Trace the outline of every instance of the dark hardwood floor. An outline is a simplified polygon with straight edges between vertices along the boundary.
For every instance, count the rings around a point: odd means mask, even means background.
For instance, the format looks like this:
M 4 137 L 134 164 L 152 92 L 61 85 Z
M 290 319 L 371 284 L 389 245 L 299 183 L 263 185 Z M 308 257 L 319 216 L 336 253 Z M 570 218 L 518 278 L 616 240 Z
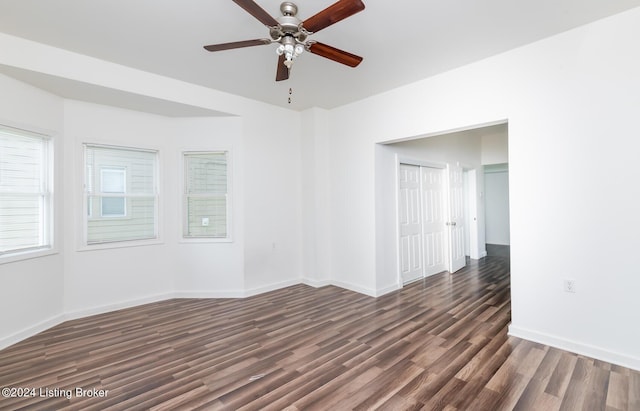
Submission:
M 318 289 L 300 285 L 241 300 L 229 299 L 176 299 L 66 322 L 0 352 L 0 387 L 36 389 L 32 396 L 17 398 L 0 397 L 0 410 L 135 410 L 139 409 L 266 410 L 420 410 L 640 410 L 640 372 L 507 336 L 510 315 L 509 258 L 491 256 L 471 264 L 454 275 L 444 273 L 413 283 L 401 290 L 376 299 L 330 286 Z M 77 396 L 76 389 L 108 391 L 85 391 L 83 396 Z

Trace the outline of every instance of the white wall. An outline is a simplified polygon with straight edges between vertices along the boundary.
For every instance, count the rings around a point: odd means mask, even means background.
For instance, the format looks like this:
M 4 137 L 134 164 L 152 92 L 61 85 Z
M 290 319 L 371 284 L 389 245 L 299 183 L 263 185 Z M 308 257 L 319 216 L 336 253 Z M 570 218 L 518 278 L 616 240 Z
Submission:
M 633 260 L 628 257 L 640 244 L 633 228 L 640 225 L 636 209 L 640 186 L 618 183 L 619 179 L 637 176 L 636 155 L 640 150 L 640 124 L 635 120 L 640 104 L 640 51 L 634 43 L 640 36 L 640 8 L 396 90 L 331 111 L 330 144 L 333 148 L 331 185 L 331 249 L 334 273 L 342 282 L 377 291 L 379 273 L 376 238 L 385 234 L 385 226 L 376 225 L 376 142 L 439 133 L 508 119 L 511 211 L 512 317 L 511 333 L 640 369 L 640 328 L 635 326 L 640 305 L 637 295 L 640 285 Z M 566 276 L 575 280 L 579 291 L 574 294 L 563 293 L 562 282 Z
M 171 136 L 167 139 L 170 146 L 171 157 L 165 168 L 165 177 L 174 182 L 175 193 L 170 186 L 167 197 L 171 202 L 171 212 L 167 219 L 173 225 L 166 230 L 167 243 L 175 245 L 175 257 L 174 288 L 180 297 L 197 297 L 238 296 L 244 294 L 245 272 L 244 260 L 245 256 L 245 210 L 244 206 L 245 178 L 245 167 L 242 130 L 242 118 L 187 118 L 171 120 Z M 180 206 L 182 199 L 179 193 L 183 192 L 181 184 L 182 175 L 180 157 L 183 150 L 229 150 L 230 156 L 231 194 L 231 242 L 218 242 L 182 241 L 182 210 Z
M 320 108 L 313 108 L 302 113 L 301 126 L 301 144 L 302 210 L 302 253 L 303 263 L 302 274 L 305 281 L 312 285 L 319 286 L 329 284 L 331 277 L 331 256 L 329 250 L 330 241 L 328 204 L 330 192 L 328 177 L 330 173 L 329 161 L 331 150 L 327 143 L 329 138 L 327 129 L 328 125 L 328 111 Z
M 330 170 L 329 179 L 330 192 L 328 205 L 330 212 L 328 219 L 330 229 L 329 252 L 331 256 L 331 282 L 342 287 L 370 295 L 378 294 L 377 288 L 375 247 L 376 241 L 376 227 L 370 223 L 375 219 L 375 188 L 373 177 L 376 173 L 375 168 L 375 152 L 376 148 L 374 144 L 361 145 L 357 133 L 345 129 L 341 132 L 332 120 L 328 143 L 332 153 L 327 164 Z
M 29 125 L 56 132 L 56 214 L 57 246 L 65 253 L 0 266 L 0 275 L 7 286 L 0 290 L 2 309 L 20 313 L 0 322 L 0 346 L 5 346 L 65 319 L 171 297 L 240 297 L 302 281 L 300 122 L 299 113 L 50 47 L 0 33 L 0 63 L 50 76 L 61 76 L 64 84 L 98 86 L 143 102 L 147 97 L 205 109 L 232 112 L 238 117 L 174 118 L 59 98 L 4 76 L 0 78 L 4 98 L 1 104 L 10 125 Z M 160 241 L 141 246 L 98 249 L 82 246 L 82 146 L 85 142 L 157 149 L 160 154 Z M 182 242 L 180 236 L 180 152 L 185 149 L 217 149 L 232 151 L 232 171 L 233 241 L 216 243 Z
M 499 172 L 487 172 L 484 174 L 485 188 L 485 213 L 486 243 L 500 245 L 510 245 L 509 204 L 509 178 L 508 171 L 501 171 Z
M 65 179 L 67 183 L 65 193 L 67 204 L 65 208 L 65 291 L 65 312 L 78 312 L 169 293 L 172 285 L 172 274 L 175 268 L 167 253 L 166 244 L 140 247 L 126 247 L 102 250 L 95 250 L 96 246 L 86 251 L 80 251 L 83 246 L 83 175 L 83 143 L 96 143 L 138 148 L 158 149 L 160 164 L 167 162 L 167 124 L 161 117 L 108 107 L 66 100 L 64 112 L 66 145 Z M 171 187 L 163 173 L 159 176 L 160 192 L 169 192 Z M 161 223 L 165 223 L 166 199 L 160 202 Z
M 479 167 L 481 164 L 481 150 L 483 138 L 465 131 L 422 138 L 397 143 L 389 144 L 399 155 L 407 157 L 418 156 L 418 159 L 422 159 L 429 162 L 438 163 L 443 165 L 447 163 L 460 163 L 460 165 L 467 167 Z
M 65 178 L 68 183 L 66 198 L 72 199 L 66 209 L 67 224 L 65 234 L 66 245 L 65 266 L 65 310 L 78 315 L 107 308 L 166 298 L 177 292 L 182 296 L 209 296 L 242 295 L 244 287 L 243 197 L 242 160 L 240 119 L 228 118 L 194 118 L 176 119 L 110 107 L 74 101 L 65 101 L 65 130 L 68 145 L 67 154 L 68 159 Z M 83 177 L 82 143 L 96 143 L 158 150 L 160 167 L 159 184 L 160 241 L 149 245 L 103 249 L 99 246 L 84 246 L 81 217 Z M 184 242 L 181 237 L 181 183 L 182 174 L 181 151 L 186 150 L 222 150 L 230 150 L 232 158 L 232 242 L 218 243 Z
M 481 146 L 482 153 L 481 154 L 481 160 L 483 165 L 508 163 L 508 129 L 506 124 L 500 127 L 495 127 L 489 128 L 495 132 L 485 134 L 481 136 L 482 141 Z
M 640 278 L 630 256 L 640 245 L 640 240 L 632 227 L 640 227 L 640 217 L 636 211 L 640 185 L 621 184 L 621 178 L 638 176 L 636 164 L 640 143 L 637 138 L 640 126 L 636 119 L 640 101 L 640 52 L 633 39 L 640 37 L 640 8 L 562 35 L 548 44 L 542 43 L 532 47 L 531 53 L 517 53 L 523 80 L 518 91 L 522 93 L 518 115 L 523 119 L 510 124 L 510 175 L 513 315 L 512 333 L 589 353 L 597 357 L 627 364 L 640 370 L 640 328 L 636 326 L 640 303 L 636 293 L 640 288 Z M 578 290 L 575 295 L 562 292 L 562 280 L 567 277 L 575 279 Z M 537 79 L 533 82 L 525 81 L 526 77 Z
M 198 297 L 241 296 L 300 282 L 300 172 L 298 135 L 279 132 L 283 116 L 251 118 L 191 118 L 177 119 L 75 101 L 66 101 L 65 131 L 73 145 L 67 155 L 77 161 L 70 162 L 66 180 L 76 182 L 67 197 L 73 197 L 75 207 L 66 207 L 69 231 L 64 235 L 67 240 L 66 279 L 66 312 L 100 311 L 100 307 L 166 298 L 174 292 L 183 297 Z M 157 244 L 101 250 L 84 250 L 81 245 L 82 231 L 79 207 L 82 203 L 82 142 L 157 149 L 160 155 L 160 187 L 161 241 Z M 186 242 L 181 239 L 181 151 L 230 149 L 232 169 L 232 242 Z
M 245 186 L 244 191 L 245 235 L 245 288 L 250 294 L 301 282 L 302 276 L 301 196 L 300 117 L 299 113 L 272 108 L 253 113 L 243 119 L 244 161 Z
M 61 214 L 66 202 L 63 196 L 65 184 L 62 178 L 63 152 L 63 100 L 52 95 L 4 76 L 0 74 L 0 89 L 3 96 L 0 100 L 0 124 L 48 134 L 53 138 L 55 158 L 53 167 L 55 179 L 53 190 L 56 227 L 53 254 L 43 257 L 7 263 L 0 263 L 0 313 L 0 347 L 7 345 L 47 328 L 58 321 L 63 312 L 63 290 L 64 284 L 62 232 L 59 228 L 65 223 Z

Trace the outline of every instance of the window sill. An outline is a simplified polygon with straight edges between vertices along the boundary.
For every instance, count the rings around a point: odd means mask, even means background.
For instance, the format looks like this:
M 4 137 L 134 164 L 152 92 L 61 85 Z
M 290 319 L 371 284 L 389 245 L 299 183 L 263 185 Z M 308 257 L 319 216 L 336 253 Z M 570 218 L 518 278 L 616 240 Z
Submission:
M 232 238 L 202 238 L 196 237 L 190 238 L 180 237 L 179 242 L 180 243 L 185 244 L 189 244 L 212 243 L 232 243 L 234 242 Z
M 58 254 L 58 250 L 54 248 L 46 248 L 44 249 L 30 250 L 8 253 L 0 257 L 0 265 L 4 264 L 9 263 L 17 262 L 32 259 L 39 258 L 48 256 Z
M 130 240 L 109 242 L 92 244 L 86 244 L 80 245 L 77 249 L 78 252 L 101 250 L 114 249 L 135 247 L 150 246 L 165 244 L 163 240 L 155 238 L 157 239 L 141 240 Z

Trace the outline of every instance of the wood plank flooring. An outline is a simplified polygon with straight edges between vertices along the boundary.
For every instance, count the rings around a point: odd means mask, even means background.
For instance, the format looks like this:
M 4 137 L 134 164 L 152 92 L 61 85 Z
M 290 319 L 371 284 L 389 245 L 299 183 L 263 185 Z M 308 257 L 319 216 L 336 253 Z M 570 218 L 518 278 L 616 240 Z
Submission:
M 640 372 L 507 336 L 510 317 L 509 259 L 491 256 L 470 265 L 454 275 L 444 273 L 413 283 L 401 290 L 376 299 L 330 286 L 317 289 L 300 285 L 245 299 L 175 299 L 66 322 L 0 352 L 0 387 L 28 388 L 38 390 L 30 397 L 0 398 L 0 410 L 316 410 L 604 410 L 640 410 Z M 104 397 L 76 396 L 75 388 L 105 390 Z

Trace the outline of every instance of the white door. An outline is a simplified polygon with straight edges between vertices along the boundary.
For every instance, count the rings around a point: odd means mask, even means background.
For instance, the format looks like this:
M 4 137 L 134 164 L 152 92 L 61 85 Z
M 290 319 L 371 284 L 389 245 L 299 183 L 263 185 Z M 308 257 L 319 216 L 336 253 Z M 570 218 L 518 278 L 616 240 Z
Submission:
M 449 271 L 452 273 L 457 271 L 466 265 L 465 248 L 464 203 L 464 186 L 463 171 L 462 167 L 455 166 L 448 164 L 448 185 L 449 191 L 448 200 L 448 219 L 447 224 L 448 228 L 449 262 Z
M 399 181 L 399 214 L 400 248 L 400 266 L 402 281 L 406 283 L 423 277 L 422 254 L 422 223 L 420 201 L 420 167 L 406 164 L 400 164 Z
M 427 167 L 422 167 L 422 196 L 423 218 L 424 270 L 424 275 L 429 276 L 447 270 L 446 259 L 445 253 L 447 248 L 446 239 L 446 218 L 447 214 L 445 210 L 444 170 L 442 169 Z

